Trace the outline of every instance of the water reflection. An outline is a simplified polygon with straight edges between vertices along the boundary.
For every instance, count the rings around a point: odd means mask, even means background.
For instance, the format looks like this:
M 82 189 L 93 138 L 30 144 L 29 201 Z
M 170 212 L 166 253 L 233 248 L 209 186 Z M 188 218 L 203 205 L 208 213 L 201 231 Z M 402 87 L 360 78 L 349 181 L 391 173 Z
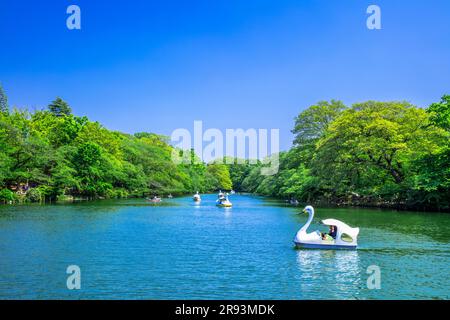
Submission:
M 229 218 L 230 216 L 231 218 L 232 208 L 230 207 L 226 207 L 222 208 L 219 208 L 225 211 L 224 212 L 225 217 Z
M 336 290 L 343 294 L 349 292 L 353 292 L 353 298 L 357 295 L 362 284 L 362 279 L 359 254 L 357 250 L 353 250 L 349 251 L 337 251 L 336 254 L 336 260 L 335 258 L 337 272 L 335 280 L 336 286 Z
M 308 293 L 312 291 L 323 296 L 332 296 L 338 299 L 344 299 L 355 298 L 359 293 L 362 284 L 361 275 L 360 258 L 357 250 L 297 250 L 297 264 L 300 272 L 299 275 L 300 289 L 303 294 Z

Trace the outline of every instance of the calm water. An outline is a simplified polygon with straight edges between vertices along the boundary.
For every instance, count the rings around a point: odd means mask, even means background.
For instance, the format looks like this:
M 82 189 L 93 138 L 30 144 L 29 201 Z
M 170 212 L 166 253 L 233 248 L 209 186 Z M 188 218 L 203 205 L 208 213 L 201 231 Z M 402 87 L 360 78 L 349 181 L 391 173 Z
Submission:
M 39 299 L 53 298 L 60 299 L 298 299 L 450 299 L 449 267 L 450 263 L 450 215 L 358 209 L 317 209 L 316 221 L 325 218 L 335 218 L 360 227 L 359 250 L 353 251 L 294 250 L 292 239 L 307 217 L 296 214 L 300 210 L 258 197 L 236 195 L 231 197 L 234 207 L 230 209 L 214 207 L 215 195 L 204 196 L 200 206 L 195 206 L 189 198 L 165 199 L 162 205 L 151 205 L 142 200 L 123 200 L 47 206 L 0 206 L 0 298 Z M 68 290 L 66 286 L 66 267 L 74 264 L 81 267 L 82 290 Z M 381 270 L 381 290 L 367 290 L 367 267 L 371 265 L 378 265 Z M 316 223 L 311 229 L 323 229 Z

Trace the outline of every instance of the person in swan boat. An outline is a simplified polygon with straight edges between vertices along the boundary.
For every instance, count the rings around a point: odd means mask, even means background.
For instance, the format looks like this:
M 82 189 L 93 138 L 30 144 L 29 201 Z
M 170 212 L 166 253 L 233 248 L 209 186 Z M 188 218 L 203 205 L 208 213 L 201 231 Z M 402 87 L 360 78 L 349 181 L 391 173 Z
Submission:
M 329 226 L 329 233 L 322 233 L 322 240 L 336 240 L 337 230 L 336 226 L 331 226 L 333 225 Z

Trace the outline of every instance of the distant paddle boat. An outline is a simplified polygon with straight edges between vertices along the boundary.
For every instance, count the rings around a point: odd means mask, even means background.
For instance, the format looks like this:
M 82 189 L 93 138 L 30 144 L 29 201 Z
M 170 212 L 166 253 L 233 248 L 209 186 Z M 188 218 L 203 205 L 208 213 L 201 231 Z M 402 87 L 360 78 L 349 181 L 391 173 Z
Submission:
M 226 198 L 217 199 L 216 204 L 217 206 L 222 207 L 232 207 L 232 203 L 229 201 L 228 197 L 224 197 Z
M 147 198 L 146 200 L 153 203 L 158 203 L 162 201 L 162 199 L 156 196 L 152 197 L 154 198 Z
M 333 231 L 333 237 L 328 234 L 324 234 L 319 231 L 309 233 L 306 232 L 314 218 L 314 208 L 311 206 L 306 206 L 302 213 L 308 213 L 309 217 L 306 223 L 297 233 L 294 239 L 294 242 L 297 248 L 320 249 L 357 249 L 357 237 L 359 233 L 359 228 L 353 228 L 338 220 L 334 219 L 328 219 L 321 221 L 321 224 L 329 226 Z
M 201 198 L 199 193 L 197 190 L 197 192 L 193 197 L 193 201 L 198 202 L 202 201 L 201 200 Z
M 216 201 L 216 205 L 220 207 L 232 207 L 232 203 L 230 202 L 228 198 L 228 194 L 225 194 L 220 191 L 219 190 L 218 199 Z

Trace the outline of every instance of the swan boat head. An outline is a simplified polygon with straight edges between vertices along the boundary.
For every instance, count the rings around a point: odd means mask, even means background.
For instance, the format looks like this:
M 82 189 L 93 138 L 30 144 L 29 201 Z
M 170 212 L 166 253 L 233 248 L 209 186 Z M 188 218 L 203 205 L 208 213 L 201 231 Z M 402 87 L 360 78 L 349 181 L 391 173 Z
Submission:
M 305 207 L 302 212 L 304 213 L 308 213 L 310 215 L 314 215 L 314 208 L 311 206 L 309 205 Z

